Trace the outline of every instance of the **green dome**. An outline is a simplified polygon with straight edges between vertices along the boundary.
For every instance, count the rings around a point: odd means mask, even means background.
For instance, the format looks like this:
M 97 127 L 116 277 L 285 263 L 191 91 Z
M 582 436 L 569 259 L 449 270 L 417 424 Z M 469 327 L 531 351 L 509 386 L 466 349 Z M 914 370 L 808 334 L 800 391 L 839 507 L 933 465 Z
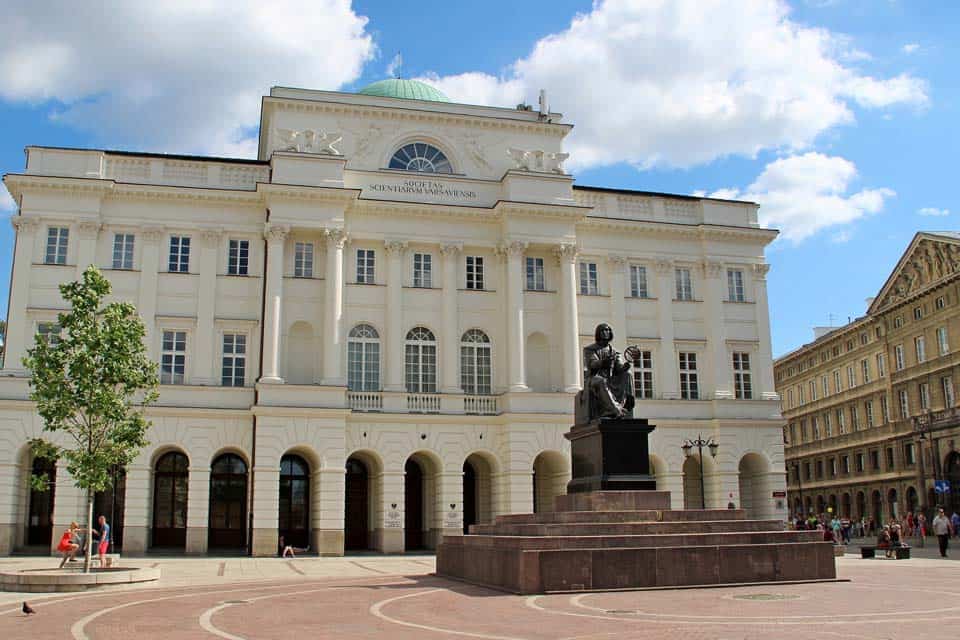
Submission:
M 375 82 L 359 90 L 359 94 L 383 97 L 409 99 L 440 102 L 450 102 L 450 99 L 441 92 L 433 87 L 417 80 L 395 78 L 391 78 Z

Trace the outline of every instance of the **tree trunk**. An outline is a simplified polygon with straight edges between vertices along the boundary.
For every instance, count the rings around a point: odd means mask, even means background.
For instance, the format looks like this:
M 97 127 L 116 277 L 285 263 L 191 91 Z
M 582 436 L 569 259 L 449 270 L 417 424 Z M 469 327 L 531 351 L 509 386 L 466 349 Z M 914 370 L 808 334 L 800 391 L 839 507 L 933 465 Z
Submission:
M 93 543 L 93 520 L 94 498 L 94 492 L 88 489 L 87 504 L 87 544 L 84 562 L 84 573 L 89 573 L 91 568 Z

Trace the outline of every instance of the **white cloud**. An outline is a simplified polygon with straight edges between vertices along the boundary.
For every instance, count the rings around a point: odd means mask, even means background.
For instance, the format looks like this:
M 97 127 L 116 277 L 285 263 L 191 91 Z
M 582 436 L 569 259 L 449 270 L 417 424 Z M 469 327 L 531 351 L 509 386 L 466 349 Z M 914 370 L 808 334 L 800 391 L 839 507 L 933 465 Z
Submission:
M 906 43 L 901 48 L 902 52 L 906 54 L 911 54 L 915 52 L 919 49 L 920 45 L 917 43 Z
M 852 235 L 849 230 L 842 230 L 833 235 L 830 241 L 835 244 L 843 244 L 847 243 L 851 239 Z
M 259 121 L 260 99 L 274 84 L 334 89 L 357 78 L 365 62 L 372 58 L 376 48 L 366 29 L 366 19 L 355 14 L 348 0 L 277 0 L 273 2 L 209 0 L 135 1 L 79 6 L 66 0 L 42 2 L 15 0 L 4 5 L 5 35 L 0 41 L 0 100 L 37 103 L 51 100 L 60 103 L 55 119 L 93 132 L 99 143 L 149 150 L 248 155 L 256 153 L 255 130 Z
M 5 213 L 15 211 L 16 209 L 16 203 L 5 187 L 0 187 L 0 211 Z
M 947 216 L 951 213 L 948 209 L 944 209 L 929 207 L 925 207 L 918 210 L 916 214 L 923 216 L 931 216 L 938 217 Z
M 385 71 L 386 75 L 390 77 L 398 77 L 402 68 L 403 60 L 401 53 L 398 51 L 388 64 Z
M 547 88 L 553 106 L 577 126 L 567 141 L 573 168 L 626 161 L 639 166 L 692 166 L 734 153 L 751 156 L 764 149 L 804 150 L 826 129 L 854 121 L 853 104 L 866 108 L 924 104 L 927 100 L 926 82 L 904 73 L 890 79 L 866 76 L 846 62 L 863 58 L 845 36 L 791 22 L 787 5 L 779 0 L 701 0 L 610 0 L 596 3 L 589 13 L 576 16 L 567 29 L 539 40 L 528 55 L 512 64 L 500 77 L 482 73 L 426 78 L 456 101 L 512 107 L 523 100 L 535 103 L 538 89 Z
M 712 197 L 736 197 L 760 203 L 760 221 L 763 226 L 780 229 L 782 238 L 796 244 L 824 229 L 847 224 L 882 210 L 886 200 L 896 195 L 893 190 L 885 188 L 863 189 L 855 193 L 849 193 L 850 187 L 857 175 L 856 165 L 845 158 L 811 152 L 775 160 L 768 164 L 758 178 L 746 190 L 725 189 L 712 193 Z M 850 237 L 850 230 L 844 229 L 833 237 L 834 242 L 846 242 Z

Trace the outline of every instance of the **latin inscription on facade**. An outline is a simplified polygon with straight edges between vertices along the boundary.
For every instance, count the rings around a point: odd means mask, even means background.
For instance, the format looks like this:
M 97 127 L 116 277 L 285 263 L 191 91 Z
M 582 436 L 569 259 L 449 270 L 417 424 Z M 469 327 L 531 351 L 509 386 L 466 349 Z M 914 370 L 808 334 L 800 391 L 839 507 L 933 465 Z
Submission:
M 477 191 L 441 181 L 428 179 L 406 179 L 394 182 L 379 182 L 366 185 L 363 190 L 365 194 L 380 199 L 406 199 L 419 197 L 436 201 L 469 204 L 475 204 L 480 196 Z

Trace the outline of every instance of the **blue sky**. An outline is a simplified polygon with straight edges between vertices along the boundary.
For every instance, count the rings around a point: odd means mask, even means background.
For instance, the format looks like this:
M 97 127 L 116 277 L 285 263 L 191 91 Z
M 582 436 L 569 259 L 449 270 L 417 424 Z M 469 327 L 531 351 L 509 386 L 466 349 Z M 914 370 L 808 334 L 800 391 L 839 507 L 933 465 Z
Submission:
M 762 203 L 762 222 L 783 232 L 767 252 L 774 354 L 781 354 L 811 340 L 813 325 L 837 324 L 862 313 L 917 230 L 957 230 L 954 150 L 960 148 L 958 47 L 950 26 L 960 24 L 960 8 L 952 3 L 879 0 L 674 0 L 668 3 L 651 0 L 456 3 L 422 0 L 414 5 L 376 0 L 279 0 L 267 6 L 258 2 L 150 3 L 131 0 L 106 19 L 93 10 L 78 14 L 67 1 L 15 2 L 7 12 L 11 22 L 0 48 L 0 173 L 21 172 L 28 144 L 246 156 L 254 154 L 260 96 L 274 84 L 351 91 L 393 73 L 426 79 L 459 101 L 510 106 L 522 100 L 535 103 L 538 88 L 548 89 L 551 106 L 577 125 L 569 140 L 570 167 L 582 184 L 755 199 Z M 5 316 L 13 234 L 9 223 L 0 224 L 0 315 Z M 0 199 L 0 212 L 9 217 L 13 205 Z

